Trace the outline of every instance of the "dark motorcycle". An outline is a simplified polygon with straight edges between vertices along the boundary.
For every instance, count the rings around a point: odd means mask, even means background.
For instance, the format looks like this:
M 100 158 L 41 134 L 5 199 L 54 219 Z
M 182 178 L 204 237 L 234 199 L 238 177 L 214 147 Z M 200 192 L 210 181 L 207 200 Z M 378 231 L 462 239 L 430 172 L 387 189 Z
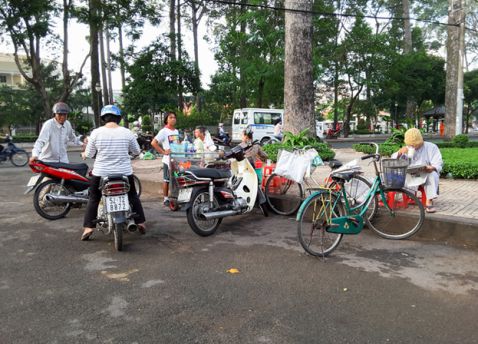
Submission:
M 15 166 L 20 167 L 24 166 L 28 163 L 29 157 L 28 153 L 24 150 L 19 148 L 12 142 L 12 138 L 8 135 L 5 140 L 7 144 L 7 147 L 0 147 L 0 163 L 9 159 L 11 163 Z
M 228 134 L 226 132 L 224 135 L 220 136 L 212 136 L 213 142 L 218 146 L 224 146 L 229 147 L 231 143 L 231 140 Z
M 266 199 L 259 186 L 257 175 L 249 160 L 244 155 L 244 149 L 240 146 L 236 146 L 224 155 L 223 159 L 229 159 L 231 164 L 231 171 L 212 168 L 198 168 L 186 170 L 176 176 L 174 182 L 179 185 L 178 203 L 183 203 L 186 211 L 188 224 L 195 233 L 201 236 L 208 236 L 214 234 L 224 217 L 249 213 L 257 204 L 265 216 L 269 215 L 265 207 Z

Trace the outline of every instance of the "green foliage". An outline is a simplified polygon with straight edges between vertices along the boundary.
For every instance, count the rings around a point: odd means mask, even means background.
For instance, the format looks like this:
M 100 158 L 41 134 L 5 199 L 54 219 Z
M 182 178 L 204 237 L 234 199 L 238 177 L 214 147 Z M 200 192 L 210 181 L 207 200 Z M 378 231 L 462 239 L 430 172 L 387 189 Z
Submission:
M 184 93 L 191 93 L 195 94 L 198 90 L 195 88 L 198 84 L 193 65 L 185 56 L 183 61 L 172 60 L 168 53 L 168 48 L 161 41 L 156 41 L 144 49 L 138 54 L 132 56 L 134 63 L 127 68 L 130 75 L 128 84 L 125 89 L 124 98 L 124 104 L 126 112 L 133 115 L 146 114 L 155 114 L 168 109 L 177 107 L 178 79 L 182 79 L 182 89 Z
M 217 121 L 206 111 L 199 111 L 194 107 L 190 115 L 187 116 L 181 112 L 177 112 L 177 122 L 176 127 L 179 129 L 193 129 L 197 126 L 216 125 Z
M 17 135 L 13 136 L 13 142 L 21 143 L 21 142 L 25 143 L 34 142 L 37 140 L 38 136 L 36 135 Z
M 398 129 L 392 128 L 392 135 L 384 142 L 387 144 L 394 144 L 402 146 L 404 145 L 404 137 L 405 133 L 407 130 L 407 128 L 400 128 Z
M 400 149 L 402 145 L 398 144 L 385 143 L 379 145 L 379 153 L 383 156 L 390 156 L 395 152 L 396 152 Z M 354 144 L 353 147 L 356 151 L 361 152 L 365 154 L 370 154 L 375 153 L 375 147 L 372 146 L 367 144 Z
M 451 142 L 440 142 L 435 144 L 441 149 L 444 148 L 478 148 L 478 141 L 469 141 L 464 145 L 460 146 L 455 143 L 450 141 Z
M 292 132 L 286 131 L 284 132 L 283 137 L 283 144 L 291 148 L 299 147 L 303 147 L 309 145 L 313 145 L 319 143 L 318 138 L 311 137 L 309 134 L 309 129 L 307 128 L 300 132 L 296 135 L 295 136 Z
M 153 128 L 151 117 L 152 116 L 146 115 L 145 114 L 142 118 L 142 128 L 141 128 L 144 133 L 148 132 L 152 133 L 154 131 Z
M 478 149 L 474 148 L 445 148 L 440 150 L 444 161 L 443 169 L 441 174 L 446 175 L 450 173 L 454 178 L 473 179 L 478 179 Z
M 279 150 L 283 149 L 287 150 L 291 150 L 291 146 L 281 143 L 274 143 L 276 144 L 271 144 L 263 146 L 262 148 L 264 151 L 273 162 L 277 162 L 277 157 Z M 330 160 L 335 157 L 335 153 L 327 144 L 323 143 L 317 143 L 317 142 L 309 146 L 312 148 L 316 149 L 323 161 L 324 160 Z
M 463 148 L 466 147 L 469 141 L 469 139 L 467 135 L 463 134 L 460 134 L 453 137 L 452 141 L 455 146 Z

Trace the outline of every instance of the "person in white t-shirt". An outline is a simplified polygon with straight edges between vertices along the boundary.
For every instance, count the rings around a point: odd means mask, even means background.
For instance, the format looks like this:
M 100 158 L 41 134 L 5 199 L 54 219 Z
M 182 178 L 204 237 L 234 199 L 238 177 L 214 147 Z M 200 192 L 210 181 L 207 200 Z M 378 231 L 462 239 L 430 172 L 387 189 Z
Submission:
M 179 131 L 175 128 L 176 122 L 176 114 L 173 112 L 168 112 L 165 117 L 164 120 L 165 127 L 161 129 L 152 141 L 151 144 L 154 149 L 161 154 L 163 154 L 163 160 L 162 158 L 163 166 L 163 191 L 164 199 L 163 203 L 165 206 L 169 206 L 169 199 L 168 195 L 169 191 L 169 167 L 170 159 L 169 155 L 171 152 L 170 145 L 174 143 L 175 144 L 179 144 Z

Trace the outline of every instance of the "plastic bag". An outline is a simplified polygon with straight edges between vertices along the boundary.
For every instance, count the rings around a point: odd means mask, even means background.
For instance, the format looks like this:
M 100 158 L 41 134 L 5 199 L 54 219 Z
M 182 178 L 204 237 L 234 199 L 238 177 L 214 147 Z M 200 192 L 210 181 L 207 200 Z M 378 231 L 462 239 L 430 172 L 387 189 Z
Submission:
M 155 158 L 154 154 L 153 154 L 150 152 L 145 152 L 142 159 L 145 160 L 155 160 Z
M 318 153 L 313 149 L 305 152 L 301 151 L 289 152 L 285 150 L 281 150 L 276 166 L 275 173 L 286 178 L 294 181 L 301 184 L 305 175 L 310 175 L 310 167 L 312 161 Z

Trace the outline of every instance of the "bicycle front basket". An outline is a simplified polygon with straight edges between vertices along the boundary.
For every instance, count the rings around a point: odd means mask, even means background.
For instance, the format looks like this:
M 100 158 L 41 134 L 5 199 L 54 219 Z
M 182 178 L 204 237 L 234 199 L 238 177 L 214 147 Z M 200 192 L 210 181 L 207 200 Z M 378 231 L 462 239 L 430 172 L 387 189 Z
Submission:
M 400 188 L 404 187 L 405 183 L 406 176 L 406 172 L 408 165 L 408 161 L 401 159 L 382 159 L 382 177 L 383 175 L 382 181 L 385 186 L 391 188 Z

